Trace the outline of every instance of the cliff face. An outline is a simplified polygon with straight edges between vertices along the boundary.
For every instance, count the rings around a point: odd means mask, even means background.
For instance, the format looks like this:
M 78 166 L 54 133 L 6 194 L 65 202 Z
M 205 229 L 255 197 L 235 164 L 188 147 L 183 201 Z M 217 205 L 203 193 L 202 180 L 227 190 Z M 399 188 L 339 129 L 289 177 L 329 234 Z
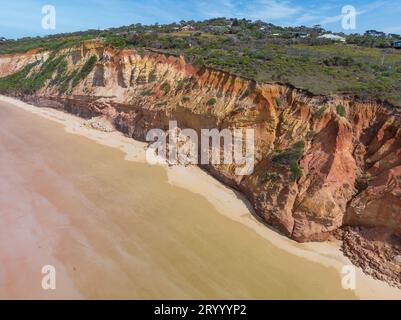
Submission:
M 81 46 L 59 52 L 57 56 L 64 56 L 67 63 L 67 73 L 81 68 L 93 55 L 98 58 L 93 70 L 74 87 L 69 85 L 65 94 L 54 84 L 57 72 L 35 94 L 19 96 L 25 100 L 39 106 L 56 107 L 84 117 L 104 115 L 113 121 L 116 128 L 131 137 L 144 140 L 148 131 L 153 128 L 168 129 L 168 120 L 177 120 L 179 128 L 192 128 L 196 130 L 216 128 L 253 128 L 255 132 L 255 172 L 249 176 L 238 176 L 234 173 L 235 165 L 210 165 L 205 168 L 219 179 L 244 193 L 264 220 L 288 236 L 298 241 L 325 240 L 332 231 L 344 225 L 375 227 L 383 227 L 401 235 L 401 127 L 396 111 L 376 103 L 360 102 L 344 97 L 327 97 L 315 96 L 281 84 L 264 84 L 205 67 L 196 69 L 179 57 L 169 56 L 147 51 L 144 55 L 129 49 L 117 51 L 98 42 L 88 42 Z M 24 55 L 0 56 L 0 78 L 11 74 L 36 60 L 41 61 L 30 72 L 37 72 L 50 54 L 30 52 Z M 294 177 L 293 161 L 299 165 L 303 175 Z M 301 153 L 298 158 L 292 159 L 295 152 Z

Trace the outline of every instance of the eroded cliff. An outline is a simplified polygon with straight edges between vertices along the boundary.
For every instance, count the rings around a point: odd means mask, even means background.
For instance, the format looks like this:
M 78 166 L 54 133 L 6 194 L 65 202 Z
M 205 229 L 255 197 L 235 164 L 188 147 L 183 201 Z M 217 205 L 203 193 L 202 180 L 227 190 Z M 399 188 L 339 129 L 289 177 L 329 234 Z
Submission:
M 343 226 L 381 227 L 401 236 L 401 131 L 399 110 L 376 102 L 357 101 L 348 96 L 315 96 L 287 85 L 260 83 L 218 70 L 205 67 L 196 68 L 182 58 L 149 51 L 142 53 L 132 49 L 117 50 L 105 46 L 100 42 L 94 41 L 55 53 L 34 51 L 21 55 L 0 56 L 0 77 L 8 77 L 28 66 L 22 79 L 37 79 L 41 73 L 42 86 L 21 86 L 22 90 L 6 88 L 2 91 L 36 105 L 63 109 L 86 118 L 103 115 L 109 118 L 118 130 L 135 139 L 144 140 L 148 131 L 153 128 L 168 129 L 168 120 L 176 120 L 180 128 L 191 128 L 196 130 L 216 128 L 253 128 L 255 132 L 255 172 L 249 176 L 238 176 L 234 173 L 235 165 L 210 165 L 205 168 L 217 178 L 245 194 L 260 217 L 286 235 L 298 241 L 326 240 L 332 232 Z M 88 67 L 91 57 L 93 65 Z

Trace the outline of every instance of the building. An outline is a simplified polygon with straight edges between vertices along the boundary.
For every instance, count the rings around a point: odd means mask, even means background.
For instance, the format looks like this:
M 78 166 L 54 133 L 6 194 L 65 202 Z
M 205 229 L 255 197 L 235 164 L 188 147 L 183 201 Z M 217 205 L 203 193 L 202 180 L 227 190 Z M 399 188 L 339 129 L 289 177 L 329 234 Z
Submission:
M 378 37 L 384 37 L 385 35 L 385 33 L 383 32 L 378 31 L 374 30 L 367 30 L 365 33 L 365 35 L 369 36 Z
M 194 27 L 190 25 L 187 25 L 183 27 L 182 26 L 181 31 L 195 31 L 195 27 Z
M 401 49 L 401 40 L 398 40 L 393 42 L 393 47 L 397 49 Z
M 317 38 L 322 39 L 326 39 L 334 41 L 346 42 L 346 38 L 344 37 L 332 34 L 325 34 L 320 36 Z

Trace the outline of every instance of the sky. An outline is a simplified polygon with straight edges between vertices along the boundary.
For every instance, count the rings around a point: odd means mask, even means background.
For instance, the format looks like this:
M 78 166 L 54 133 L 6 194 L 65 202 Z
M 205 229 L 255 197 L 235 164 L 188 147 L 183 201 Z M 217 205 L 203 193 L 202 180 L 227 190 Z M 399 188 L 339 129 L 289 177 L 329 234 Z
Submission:
M 202 20 L 215 17 L 244 18 L 255 20 L 260 20 L 283 26 L 292 26 L 303 25 L 310 26 L 319 24 L 326 29 L 338 32 L 352 33 L 357 32 L 362 33 L 367 30 L 374 29 L 390 33 L 396 33 L 401 34 L 401 0 L 233 0 L 90 0 L 0 0 L 0 37 L 13 38 L 43 35 L 92 29 L 102 29 L 138 23 L 147 24 L 177 22 L 181 20 Z M 42 28 L 42 8 L 46 5 L 53 5 L 56 10 L 56 30 L 46 30 Z M 352 5 L 356 10 L 356 29 L 350 30 L 342 30 L 342 8 L 346 5 Z

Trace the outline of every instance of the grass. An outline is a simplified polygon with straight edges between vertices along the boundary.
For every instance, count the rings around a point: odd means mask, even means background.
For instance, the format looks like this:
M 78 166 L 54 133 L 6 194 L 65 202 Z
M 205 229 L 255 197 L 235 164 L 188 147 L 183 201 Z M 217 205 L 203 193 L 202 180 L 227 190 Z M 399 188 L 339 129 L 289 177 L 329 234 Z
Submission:
M 293 182 L 297 182 L 302 176 L 302 170 L 299 165 L 297 161 L 292 161 L 290 165 L 291 175 L 291 181 Z
M 272 161 L 277 164 L 285 166 L 289 166 L 291 174 L 291 181 L 294 182 L 298 181 L 302 175 L 302 170 L 300 167 L 299 162 L 302 158 L 304 153 L 305 146 L 305 142 L 302 140 L 296 143 L 289 149 L 282 151 L 277 151 L 275 155 L 273 156 Z
M 73 77 L 72 82 L 72 86 L 74 87 L 76 86 L 91 73 L 97 61 L 97 56 L 93 55 L 87 60 L 79 72 Z
M 142 91 L 141 94 L 141 95 L 145 97 L 146 96 L 152 96 L 153 94 L 153 93 L 152 89 L 146 89 Z

